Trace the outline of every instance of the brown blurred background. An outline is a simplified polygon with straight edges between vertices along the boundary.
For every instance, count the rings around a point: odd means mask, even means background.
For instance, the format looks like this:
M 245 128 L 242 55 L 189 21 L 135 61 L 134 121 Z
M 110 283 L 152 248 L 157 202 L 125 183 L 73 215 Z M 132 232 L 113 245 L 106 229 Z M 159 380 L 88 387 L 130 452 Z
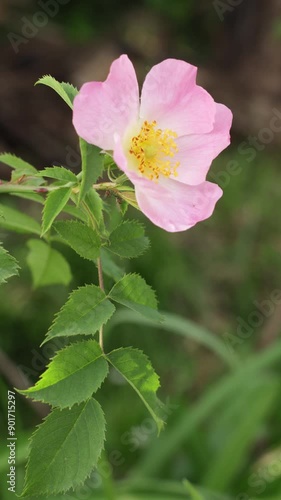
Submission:
M 199 66 L 198 81 L 219 101 L 230 107 L 234 115 L 232 146 L 214 162 L 209 178 L 222 186 L 224 194 L 212 218 L 181 234 L 170 235 L 153 226 L 143 218 L 151 243 L 151 250 L 136 261 L 127 263 L 127 270 L 140 272 L 157 291 L 161 309 L 180 315 L 209 330 L 222 340 L 244 367 L 248 365 L 248 359 L 256 359 L 269 349 L 280 349 L 281 309 L 278 305 L 254 324 L 252 318 L 260 310 L 258 305 L 268 300 L 274 290 L 281 290 L 281 159 L 281 0 L 142 0 L 134 2 L 125 0 L 0 0 L 0 151 L 14 152 L 39 168 L 56 164 L 79 171 L 77 140 L 71 122 L 71 112 L 51 89 L 33 84 L 44 74 L 50 74 L 60 81 L 69 81 L 78 87 L 86 81 L 105 79 L 112 60 L 126 52 L 136 67 L 140 83 L 152 65 L 168 57 L 180 58 Z M 188 426 L 190 412 L 208 397 L 209 388 L 225 375 L 226 368 L 219 357 L 198 342 L 145 326 L 123 324 L 108 340 L 108 347 L 131 345 L 142 348 L 150 357 L 161 378 L 163 399 L 169 396 L 178 409 L 173 412 L 161 442 L 149 436 L 133 454 L 119 437 L 144 419 L 143 409 L 136 406 L 132 395 L 122 387 L 108 385 L 103 402 L 107 416 L 109 449 L 119 448 L 126 458 L 125 464 L 113 473 L 116 478 L 126 478 L 132 468 L 147 457 L 146 472 L 161 478 L 179 481 L 184 477 L 222 494 L 207 499 L 225 499 L 246 500 L 254 499 L 281 500 L 281 470 L 268 480 L 263 491 L 249 482 L 252 473 L 271 463 L 271 457 L 281 456 L 280 410 L 281 406 L 280 361 L 255 375 L 248 376 L 219 408 L 206 414 L 206 418 L 187 436 L 184 421 Z M 30 273 L 26 265 L 26 235 L 13 235 L 1 230 L 1 240 L 22 265 L 20 279 L 14 278 L 0 290 L 1 347 L 16 364 L 31 368 L 34 357 L 55 313 L 64 302 L 71 289 L 96 279 L 89 265 L 71 252 L 60 248 L 69 260 L 73 274 L 73 281 L 68 289 L 58 286 L 32 290 Z M 23 444 L 22 465 L 28 436 L 39 418 L 19 399 L 20 424 Z M 10 198 L 1 199 L 39 218 L 40 213 L 32 204 Z M 264 409 L 266 397 L 277 386 L 274 402 Z M 242 339 L 238 336 L 242 321 L 251 333 Z M 8 179 L 10 170 L 0 165 L 0 178 Z M 5 378 L 0 388 L 4 394 L 9 383 Z M 120 401 L 127 405 L 124 415 Z M 136 213 L 132 211 L 128 215 L 136 219 Z
M 243 0 L 232 7 L 231 2 L 187 1 L 177 0 L 170 4 L 156 0 L 145 0 L 134 3 L 124 0 L 117 3 L 109 0 L 105 1 L 54 1 L 15 0 L 1 0 L 0 14 L 1 32 L 0 111 L 1 149 L 36 157 L 38 164 L 65 163 L 65 143 L 73 146 L 74 142 L 69 113 L 46 88 L 33 88 L 34 82 L 44 74 L 51 74 L 58 79 L 72 82 L 79 87 L 84 81 L 104 79 L 110 63 L 121 53 L 127 52 L 137 67 L 139 76 L 143 78 L 149 67 L 167 57 L 182 58 L 200 66 L 199 82 L 207 88 L 217 100 L 226 103 L 234 112 L 234 132 L 243 135 L 254 134 L 263 127 L 268 125 L 274 107 L 281 110 L 281 89 L 280 26 L 281 7 L 279 0 Z M 280 137 L 275 136 L 274 141 L 280 142 Z

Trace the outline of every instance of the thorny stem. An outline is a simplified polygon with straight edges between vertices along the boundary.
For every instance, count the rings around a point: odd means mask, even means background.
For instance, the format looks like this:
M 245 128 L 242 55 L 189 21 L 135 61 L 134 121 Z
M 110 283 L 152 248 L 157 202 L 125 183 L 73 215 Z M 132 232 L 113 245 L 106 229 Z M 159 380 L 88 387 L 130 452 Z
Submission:
M 105 291 L 104 286 L 103 273 L 102 268 L 102 264 L 100 256 L 97 260 L 98 276 L 99 281 L 99 285 L 100 289 L 104 292 Z M 99 342 L 102 352 L 104 352 L 103 335 L 103 326 L 101 326 L 99 333 Z

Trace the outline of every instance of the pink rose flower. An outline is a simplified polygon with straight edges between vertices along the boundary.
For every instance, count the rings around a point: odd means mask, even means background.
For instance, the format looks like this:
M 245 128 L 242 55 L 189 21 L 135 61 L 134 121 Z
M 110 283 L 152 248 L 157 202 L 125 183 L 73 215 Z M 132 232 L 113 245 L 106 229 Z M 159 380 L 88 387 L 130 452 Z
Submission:
M 232 113 L 225 105 L 215 103 L 212 97 L 202 88 L 196 84 L 197 67 L 180 60 L 168 59 L 153 67 L 146 76 L 140 99 L 137 79 L 133 65 L 125 54 L 112 63 L 109 75 L 105 82 L 92 82 L 84 84 L 74 101 L 73 123 L 78 135 L 88 142 L 112 153 L 115 162 L 135 186 L 136 199 L 141 210 L 153 223 L 167 231 L 174 232 L 186 230 L 212 215 L 216 203 L 222 195 L 222 191 L 218 185 L 205 180 L 213 159 L 231 143 L 229 133 L 232 121 Z

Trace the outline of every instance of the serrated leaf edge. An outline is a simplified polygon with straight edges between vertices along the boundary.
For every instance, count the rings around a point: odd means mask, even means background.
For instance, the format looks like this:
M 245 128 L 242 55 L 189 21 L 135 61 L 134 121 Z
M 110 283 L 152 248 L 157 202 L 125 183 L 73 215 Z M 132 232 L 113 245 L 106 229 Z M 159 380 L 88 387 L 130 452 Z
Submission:
M 64 308 L 71 302 L 73 298 L 73 294 L 82 289 L 89 288 L 89 287 L 93 288 L 97 288 L 100 292 L 101 289 L 96 285 L 90 284 L 91 285 L 87 285 L 81 286 L 72 291 L 68 298 L 66 302 L 61 308 L 55 315 L 53 321 L 46 334 L 46 337 L 40 345 L 40 347 L 50 340 L 54 338 L 61 337 L 69 337 L 66 335 L 60 335 L 48 336 L 48 334 L 55 324 L 58 318 Z M 105 300 L 110 298 L 104 293 L 106 292 L 103 292 L 105 297 L 96 304 L 97 306 Z M 102 325 L 106 325 L 109 320 L 112 316 L 115 311 L 115 305 L 111 303 L 114 307 L 114 311 L 113 311 L 111 316 Z M 93 334 L 94 335 L 95 335 L 97 331 Z
M 75 483 L 72 487 L 67 489 L 63 488 L 62 490 L 56 491 L 52 491 L 50 490 L 40 495 L 44 496 L 48 496 L 56 494 L 65 493 L 84 484 L 86 480 L 91 476 L 94 467 L 85 478 L 83 481 Z M 92 399 L 96 401 L 99 405 L 104 419 L 105 426 L 103 436 L 103 446 L 98 457 L 97 464 L 105 448 L 104 443 L 105 443 L 106 425 L 105 415 L 103 410 L 99 402 L 95 398 L 91 397 L 84 402 L 79 404 L 84 404 Z M 44 417 L 41 423 L 36 426 L 36 430 L 33 432 L 28 441 L 28 447 L 30 452 L 32 445 L 32 440 L 40 428 L 43 424 L 48 418 L 51 414 L 51 413 Z M 23 491 L 19 497 L 20 498 L 25 498 L 26 496 L 25 490 L 26 490 L 25 484 Z M 30 460 L 30 455 L 28 458 L 25 468 L 25 472 L 26 474 L 28 469 Z M 55 408 L 55 411 L 65 411 L 66 409 Z
M 93 339 L 89 339 L 81 342 L 78 341 L 64 347 L 55 353 L 53 357 L 49 361 L 45 368 L 45 372 L 41 373 L 39 378 L 35 385 L 28 389 L 24 390 L 15 389 L 18 393 L 30 398 L 34 401 L 40 402 L 51 405 L 55 409 L 72 409 L 77 403 L 77 405 L 81 404 L 89 399 L 89 397 L 79 402 L 75 402 L 72 406 L 64 406 L 54 405 L 42 399 L 38 398 L 34 399 L 31 394 L 37 390 L 31 391 L 31 389 L 35 389 L 37 384 L 43 379 L 44 375 L 47 371 L 51 364 L 53 362 L 57 355 L 68 349 L 70 346 L 74 346 L 83 342 L 95 342 L 99 346 L 98 342 Z M 74 373 L 81 371 L 87 366 L 101 358 L 105 359 L 105 361 L 108 361 L 102 351 L 99 357 L 92 360 Z M 37 389 L 38 392 L 45 389 L 55 387 L 53 386 L 68 378 L 64 377 L 64 378 L 59 380 L 55 383 L 41 389 Z M 99 390 L 102 385 L 108 374 L 108 362 L 107 363 L 107 372 L 104 379 L 93 393 L 95 393 Z
M 72 110 L 73 108 L 73 104 L 70 99 L 67 93 L 63 87 L 62 88 L 63 92 L 65 93 L 66 99 L 62 98 L 62 97 L 51 85 L 47 84 L 43 81 L 46 78 L 50 78 L 60 85 L 64 84 L 67 85 L 68 85 L 78 92 L 78 90 L 75 86 L 68 82 L 60 82 L 50 74 L 45 74 L 35 82 L 34 86 L 39 85 L 39 84 L 44 85 L 50 88 L 56 92 Z
M 110 295 L 113 289 L 123 280 L 129 276 L 133 276 L 138 278 L 142 280 L 151 291 L 152 292 L 156 303 L 156 307 L 144 306 L 145 307 L 158 311 L 158 299 L 155 291 L 146 281 L 140 274 L 136 273 L 127 273 L 116 283 L 114 285 L 107 296 L 107 297 L 116 302 L 118 302 Z
M 50 167 L 46 167 L 42 170 L 38 171 L 37 176 L 40 177 L 45 177 L 50 178 L 55 180 L 66 181 L 66 179 L 62 179 L 57 177 L 52 177 L 51 172 L 57 171 L 57 169 L 67 173 L 68 174 L 70 174 L 69 177 L 68 181 L 73 183 L 78 182 L 76 177 L 74 173 L 70 170 L 62 166 L 54 166 Z M 50 173 L 50 175 L 47 174 Z
M 61 212 L 63 212 L 64 209 L 69 200 L 71 193 L 71 187 L 68 187 L 62 186 L 60 190 L 65 189 L 69 190 L 69 196 L 65 203 L 59 212 L 52 218 L 51 223 L 50 221 L 48 225 L 45 224 L 45 217 L 47 206 L 49 196 L 56 192 L 57 191 L 53 191 L 49 192 L 44 205 L 42 215 L 42 225 L 41 238 L 51 227 L 55 220 Z
M 97 259 L 91 259 L 84 256 L 79 253 L 64 237 L 62 237 L 56 227 L 57 222 L 66 222 L 69 224 L 78 224 L 83 226 L 89 229 L 91 229 L 86 223 L 80 220 L 78 220 L 70 219 L 72 220 L 58 221 L 52 224 L 57 233 L 61 238 L 63 243 L 70 247 L 73 251 L 83 259 L 87 261 L 93 262 Z M 100 244 L 101 243 L 99 248 L 101 249 L 102 247 L 102 243 L 100 240 Z M 94 233 L 98 236 L 99 237 L 98 233 Z
M 14 154 L 15 153 L 10 153 L 6 151 L 1 153 L 0 154 L 0 162 L 3 163 L 11 168 L 15 170 L 17 170 L 17 168 L 10 165 L 4 160 L 3 159 L 4 156 L 9 156 L 16 159 L 21 161 L 25 163 L 26 165 L 26 167 L 31 167 L 29 168 L 34 169 L 34 174 L 38 172 L 36 168 L 28 162 L 20 157 Z
M 164 406 L 164 405 L 158 397 L 157 393 L 161 386 L 160 382 L 160 378 L 154 369 L 152 365 L 151 361 L 147 355 L 140 349 L 132 347 L 120 347 L 122 348 L 115 349 L 106 355 L 106 359 L 107 359 L 111 366 L 113 366 L 133 389 L 136 392 L 143 403 L 156 422 L 158 429 L 158 436 L 165 425 L 165 421 L 156 415 L 152 408 L 151 408 L 135 385 L 128 380 L 124 375 L 111 361 L 108 357 L 111 354 L 116 352 L 123 351 L 132 350 L 141 354 L 152 368 L 154 373 L 157 380 L 157 387 L 154 393 L 156 397 L 159 402 L 159 407 Z
M 16 260 L 14 256 L 12 256 L 3 246 L 1 242 L 0 244 L 0 249 L 2 249 L 3 250 L 5 255 L 12 261 L 15 266 L 15 269 L 13 273 L 5 279 L 2 279 L 4 280 L 0 282 L 0 287 L 1 285 L 2 284 L 6 284 L 8 279 L 13 276 L 18 276 L 19 274 L 20 267 L 17 260 Z
M 133 224 L 137 224 L 145 233 L 145 225 L 140 222 L 136 220 L 135 219 L 131 220 L 128 219 L 120 223 L 117 227 L 113 229 L 109 236 L 109 242 L 110 240 L 110 236 L 121 227 L 131 223 Z M 140 252 L 135 256 L 127 257 L 122 256 L 122 258 L 125 258 L 129 260 L 140 257 L 141 256 L 151 247 L 151 243 L 149 238 L 145 234 L 141 237 L 146 240 L 147 244 L 147 246 Z M 110 242 L 105 248 L 111 252 L 111 253 L 120 257 L 118 253 L 111 249 Z

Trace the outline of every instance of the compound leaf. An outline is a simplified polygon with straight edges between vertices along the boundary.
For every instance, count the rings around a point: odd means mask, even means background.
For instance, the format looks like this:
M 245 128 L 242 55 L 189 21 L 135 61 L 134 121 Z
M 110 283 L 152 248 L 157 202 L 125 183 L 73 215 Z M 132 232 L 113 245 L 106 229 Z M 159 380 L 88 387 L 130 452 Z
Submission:
M 101 242 L 99 237 L 97 233 L 92 229 L 81 222 L 77 221 L 60 221 L 55 223 L 54 227 L 57 232 L 70 247 L 79 255 L 84 258 L 92 261 L 99 257 L 100 252 Z
M 34 288 L 56 284 L 68 285 L 72 278 L 70 267 L 64 256 L 41 240 L 32 239 L 28 241 L 27 245 L 29 249 L 29 253 L 27 257 L 27 262 L 32 275 L 33 283 Z
M 107 322 L 115 311 L 115 307 L 107 298 L 104 292 L 98 287 L 94 285 L 87 285 L 72 292 L 68 300 L 57 315 L 55 320 L 48 332 L 46 340 L 43 343 L 54 337 L 80 335 L 94 335 L 99 330 L 101 326 Z
M 109 294 L 109 298 L 141 314 L 150 319 L 157 321 L 162 321 L 162 317 L 157 310 L 157 302 L 155 293 L 142 277 L 136 274 L 127 274 L 118 282 L 113 287 Z
M 0 204 L 0 209 L 2 216 L 0 219 L 0 226 L 1 228 L 20 233 L 31 233 L 39 235 L 41 231 L 39 223 L 31 217 L 21 212 L 14 208 Z
M 104 357 L 99 344 L 94 340 L 88 340 L 70 345 L 59 351 L 50 363 L 48 367 L 34 387 L 19 392 L 35 400 L 50 404 L 61 408 L 70 407 L 77 403 L 80 403 L 88 399 L 98 390 L 105 378 L 108 372 L 108 364 Z
M 118 372 L 123 376 L 136 392 L 145 405 L 155 421 L 160 432 L 164 425 L 163 417 L 164 411 L 164 406 L 157 397 L 156 394 L 159 387 L 159 379 L 146 355 L 141 351 L 129 347 L 127 348 L 121 348 L 113 351 L 107 355 L 107 359 Z
M 42 235 L 44 235 L 50 228 L 52 224 L 55 219 L 64 208 L 70 197 L 72 191 L 72 187 L 62 187 L 62 188 L 52 191 L 48 195 L 46 199 L 43 211 L 42 230 Z
M 6 283 L 6 280 L 12 276 L 17 275 L 19 267 L 17 262 L 15 258 L 10 255 L 2 246 L 0 243 L 0 284 Z
M 105 421 L 103 412 L 98 402 L 92 398 L 82 404 L 73 406 L 71 410 L 67 409 L 62 410 L 56 409 L 51 412 L 33 435 L 31 441 L 31 448 L 27 466 L 25 483 L 22 497 L 63 493 L 82 484 L 96 465 L 103 449 L 105 436 Z
M 149 239 L 145 237 L 144 228 L 142 224 L 136 221 L 125 221 L 120 225 L 111 233 L 110 238 L 110 242 L 108 248 L 108 250 L 117 255 L 124 258 L 132 258 L 137 257 L 144 253 L 149 246 Z
M 59 166 L 56 166 L 52 167 L 47 167 L 43 170 L 37 173 L 38 176 L 45 177 L 62 181 L 77 183 L 77 179 L 74 173 L 67 169 L 63 167 Z

